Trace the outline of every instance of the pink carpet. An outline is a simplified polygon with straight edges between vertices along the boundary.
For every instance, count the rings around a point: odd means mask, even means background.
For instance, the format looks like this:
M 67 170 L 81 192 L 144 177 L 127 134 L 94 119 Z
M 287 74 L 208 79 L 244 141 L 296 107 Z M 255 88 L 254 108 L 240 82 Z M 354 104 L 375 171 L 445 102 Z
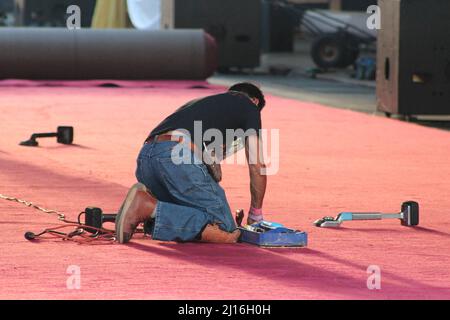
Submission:
M 15 203 L 0 201 L 0 299 L 293 299 L 450 299 L 450 165 L 450 133 L 394 120 L 270 96 L 263 114 L 263 125 L 267 128 L 279 128 L 281 140 L 280 172 L 270 178 L 265 204 L 266 218 L 309 232 L 310 244 L 307 249 L 262 249 L 249 245 L 217 245 L 164 243 L 138 238 L 129 245 L 80 245 L 60 240 L 32 243 L 23 238 L 24 232 L 58 224 L 54 218 Z M 199 84 L 165 82 L 139 87 L 124 84 L 121 88 L 100 88 L 90 85 L 59 87 L 22 86 L 12 83 L 0 85 L 0 193 L 26 199 L 42 206 L 62 210 L 72 219 L 87 206 L 96 205 L 112 213 L 118 209 L 129 186 L 134 183 L 135 158 L 146 135 L 159 121 L 187 100 L 219 92 L 220 88 Z M 349 222 L 340 230 L 319 229 L 312 226 L 313 221 L 323 216 L 350 210 L 398 211 L 404 200 L 415 200 L 421 203 L 421 227 L 403 228 L 398 221 Z M 248 176 L 246 166 L 226 166 L 223 184 L 233 209 L 249 207 Z M 59 125 L 75 126 L 75 146 L 58 145 L 53 139 L 41 140 L 39 149 L 21 147 L 17 144 L 34 132 L 53 131 Z M 81 269 L 81 290 L 70 290 L 66 288 L 67 267 L 75 264 Z M 381 290 L 367 290 L 368 265 L 381 267 Z

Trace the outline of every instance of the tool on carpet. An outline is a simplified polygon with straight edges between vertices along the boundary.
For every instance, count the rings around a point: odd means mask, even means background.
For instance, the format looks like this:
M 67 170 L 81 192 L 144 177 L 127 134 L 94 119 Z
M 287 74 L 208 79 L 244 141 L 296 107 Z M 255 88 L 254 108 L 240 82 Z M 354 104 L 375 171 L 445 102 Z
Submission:
M 407 201 L 402 204 L 400 213 L 390 213 L 368 212 L 342 212 L 336 218 L 330 217 L 325 217 L 314 222 L 314 226 L 325 228 L 339 228 L 344 221 L 361 220 L 372 220 L 395 219 L 400 219 L 401 225 L 410 227 L 419 225 L 419 203 L 412 201 Z
M 241 227 L 242 225 L 242 224 L 244 217 L 244 210 L 242 209 L 240 209 L 236 211 L 235 218 L 236 222 L 238 227 Z
M 67 219 L 63 213 L 55 210 L 46 209 L 37 205 L 32 202 L 9 196 L 0 194 L 0 199 L 19 203 L 47 214 L 56 216 L 64 224 L 56 227 L 45 229 L 39 233 L 35 233 L 30 231 L 26 232 L 24 236 L 27 240 L 31 241 L 39 239 L 49 239 L 42 236 L 47 235 L 52 237 L 50 238 L 59 238 L 63 240 L 68 240 L 83 243 L 91 242 L 95 240 L 100 241 L 106 241 L 111 243 L 115 241 L 115 231 L 106 229 L 99 222 L 99 217 L 101 217 L 100 221 L 103 222 L 111 221 L 112 215 L 103 215 L 102 212 L 93 208 L 86 208 L 86 210 L 78 215 L 77 221 L 71 221 Z M 67 228 L 75 228 L 70 232 L 63 232 L 63 230 Z M 81 217 L 84 213 L 85 217 L 85 223 L 81 222 Z
M 279 247 L 306 247 L 308 240 L 307 233 L 301 231 L 290 229 L 279 223 L 265 221 L 261 221 L 252 225 L 242 226 L 242 222 L 244 217 L 244 210 L 238 210 L 235 217 L 238 227 L 241 232 L 240 242 L 244 242 L 262 247 L 270 247 L 274 248 Z
M 115 235 L 114 231 L 103 228 L 103 223 L 108 222 L 115 222 L 116 214 L 103 214 L 101 209 L 93 207 L 89 207 L 78 215 L 77 221 L 70 221 L 66 220 L 64 215 L 56 211 L 52 211 L 33 206 L 37 209 L 44 212 L 58 214 L 59 220 L 67 224 L 56 227 L 46 229 L 37 234 L 29 231 L 25 233 L 24 237 L 28 240 L 31 241 L 41 237 L 46 234 L 55 237 L 60 238 L 63 240 L 70 240 L 82 243 L 89 242 L 95 240 L 109 241 L 111 242 L 115 241 Z M 74 227 L 75 229 L 71 232 L 67 232 L 57 231 L 68 227 Z M 83 214 L 85 217 L 85 222 L 80 221 Z
M 49 133 L 36 133 L 32 134 L 29 140 L 24 141 L 20 143 L 21 146 L 25 146 L 36 147 L 39 145 L 37 141 L 38 138 L 41 138 L 56 137 L 58 143 L 63 144 L 69 145 L 73 143 L 74 132 L 74 128 L 69 126 L 60 126 L 57 128 L 57 132 Z
M 102 209 L 95 207 L 89 207 L 79 214 L 76 222 L 68 221 L 60 218 L 60 220 L 69 224 L 50 229 L 46 229 L 38 234 L 31 232 L 26 232 L 24 236 L 28 240 L 33 240 L 45 234 L 48 234 L 62 238 L 64 240 L 71 240 L 79 242 L 84 242 L 95 240 L 111 241 L 111 242 L 115 241 L 115 231 L 103 228 L 103 224 L 109 222 L 114 224 L 118 213 L 109 214 L 103 213 Z M 56 230 L 70 226 L 76 227 L 74 231 L 69 233 L 60 232 Z M 137 229 L 135 233 L 144 233 L 143 229 Z M 84 238 L 82 241 L 74 240 L 78 237 Z M 84 215 L 84 222 L 81 221 L 81 216 Z

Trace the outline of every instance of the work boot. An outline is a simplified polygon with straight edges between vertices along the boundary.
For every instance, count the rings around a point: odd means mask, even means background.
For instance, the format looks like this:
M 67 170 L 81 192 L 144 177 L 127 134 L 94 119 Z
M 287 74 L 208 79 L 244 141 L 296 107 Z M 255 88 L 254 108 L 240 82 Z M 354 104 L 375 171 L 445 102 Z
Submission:
M 218 225 L 214 224 L 208 224 L 205 228 L 201 235 L 201 239 L 200 240 L 201 242 L 218 243 L 224 243 L 228 244 L 235 243 L 237 242 L 239 238 L 241 233 L 237 228 L 233 233 L 229 233 L 220 229 Z
M 116 218 L 115 228 L 117 241 L 122 244 L 129 242 L 133 235 L 138 225 L 150 219 L 156 207 L 157 199 L 150 195 L 145 186 L 140 183 L 136 183 L 129 191 L 122 205 Z

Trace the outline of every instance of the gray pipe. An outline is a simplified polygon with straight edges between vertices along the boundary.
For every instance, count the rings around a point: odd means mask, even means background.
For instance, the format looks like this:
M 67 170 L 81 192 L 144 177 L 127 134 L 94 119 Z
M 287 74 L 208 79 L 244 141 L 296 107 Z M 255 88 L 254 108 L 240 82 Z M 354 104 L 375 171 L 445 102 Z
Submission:
M 14 78 L 19 79 L 66 80 L 111 79 L 132 80 L 159 79 L 206 79 L 215 71 L 217 64 L 217 47 L 214 39 L 201 30 L 180 30 L 146 31 L 127 29 L 90 29 L 70 30 L 63 28 L 0 28 L 0 79 Z

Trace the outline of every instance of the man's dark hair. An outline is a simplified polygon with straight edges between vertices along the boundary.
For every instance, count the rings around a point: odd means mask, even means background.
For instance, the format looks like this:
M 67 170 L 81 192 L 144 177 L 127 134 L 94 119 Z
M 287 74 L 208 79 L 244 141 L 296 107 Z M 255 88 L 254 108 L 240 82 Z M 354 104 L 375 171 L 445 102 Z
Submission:
M 258 106 L 261 111 L 264 108 L 266 103 L 265 98 L 263 93 L 258 86 L 255 85 L 251 83 L 243 82 L 244 83 L 240 83 L 236 84 L 229 88 L 229 91 L 233 91 L 240 92 L 247 94 L 250 98 L 255 98 L 259 100 Z

